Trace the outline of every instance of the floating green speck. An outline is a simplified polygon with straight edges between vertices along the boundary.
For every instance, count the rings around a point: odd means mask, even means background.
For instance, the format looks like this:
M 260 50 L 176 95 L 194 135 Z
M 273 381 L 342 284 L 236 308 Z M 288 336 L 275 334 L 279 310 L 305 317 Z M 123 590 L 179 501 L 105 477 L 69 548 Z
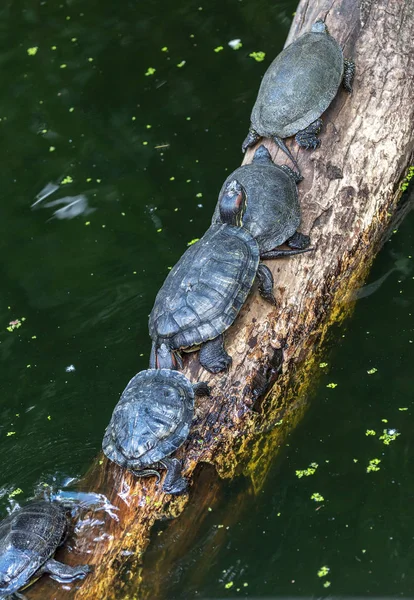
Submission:
M 35 47 L 31 47 L 27 49 L 27 53 L 29 56 L 33 56 L 36 55 L 37 51 L 38 51 L 38 47 L 36 45 Z
M 75 37 L 71 38 L 72 43 L 73 42 L 76 42 L 78 40 L 76 39 L 78 38 Z
M 327 580 L 327 582 L 326 580 L 323 584 L 323 587 L 326 588 L 330 587 L 331 583 L 331 582 Z
M 324 368 L 328 366 L 328 363 L 324 362 L 321 362 L 319 365 L 320 368 Z
M 330 572 L 330 568 L 328 566 L 324 565 L 318 570 L 317 574 L 320 578 L 324 577 Z
M 317 493 L 313 493 L 310 498 L 316 502 L 322 502 L 324 501 L 324 497 L 321 494 Z
M 160 228 L 156 230 L 158 234 L 159 233 L 162 232 L 162 228 Z
M 375 436 L 376 434 L 375 430 L 367 429 L 365 433 L 366 436 Z
M 371 460 L 370 460 L 366 470 L 367 474 L 368 473 L 381 470 L 380 469 L 380 467 L 378 466 L 381 462 L 381 460 L 376 458 Z
M 51 46 L 51 50 L 54 51 L 55 51 L 57 50 L 57 46 L 55 45 L 53 46 Z
M 219 46 L 215 48 L 214 47 L 214 52 L 218 53 L 219 52 L 223 50 L 224 48 L 223 46 Z
M 18 495 L 23 493 L 23 490 L 21 488 L 17 488 L 11 492 L 8 496 L 10 498 L 12 498 Z
M 61 181 L 61 185 L 63 185 L 68 184 L 73 182 L 73 178 L 71 176 L 67 176 Z
M 95 60 L 91 57 L 89 57 L 88 60 L 89 62 L 93 62 Z
M 316 462 L 312 462 L 308 468 L 303 470 L 296 470 L 295 472 L 297 477 L 300 478 L 309 476 L 313 475 L 316 471 L 318 467 L 318 465 Z
M 53 152 L 57 149 L 53 146 L 50 146 L 49 148 L 49 152 Z
M 196 194 L 197 199 L 198 198 L 200 198 L 204 195 L 200 192 Z
M 161 47 L 161 51 L 164 52 L 168 52 L 168 47 L 166 46 L 165 45 L 162 49 Z
M 253 52 L 249 54 L 249 57 L 251 57 L 258 62 L 262 62 L 263 61 L 265 57 L 265 53 L 261 51 L 257 52 Z
M 173 176 L 169 178 L 170 181 L 174 181 L 175 179 L 175 177 Z
M 48 414 L 47 418 L 50 422 L 51 420 L 51 416 L 49 415 Z
M 146 129 L 151 129 L 152 127 L 152 125 L 148 124 L 146 125 Z
M 229 588 L 233 587 L 234 583 L 232 581 L 227 583 L 226 583 L 224 587 L 226 588 L 224 589 L 231 589 Z
M 148 141 L 143 141 L 142 144 L 143 145 L 145 146 L 148 145 Z
M 186 61 L 184 60 L 182 61 L 176 65 L 178 68 L 182 68 L 186 63 Z
M 85 226 L 89 226 L 91 223 L 92 222 L 89 221 L 85 222 Z
M 6 436 L 9 437 L 14 435 L 17 433 L 14 431 L 10 431 L 8 432 L 7 432 Z
M 385 445 L 389 445 L 392 441 L 395 441 L 397 437 L 401 435 L 396 429 L 384 429 L 383 432 L 383 436 L 382 434 L 379 438 Z
M 199 241 L 199 238 L 196 238 L 192 239 L 189 243 L 188 241 L 187 246 L 190 246 L 194 244 L 198 241 Z
M 156 69 L 151 67 L 149 67 L 146 72 L 145 75 L 145 76 L 149 76 L 153 75 L 156 71 Z
M 74 112 L 74 107 L 70 107 L 72 108 L 69 108 L 69 112 L 72 112 L 70 113 Z
M 334 383 L 330 383 L 325 387 L 333 389 L 337 387 L 338 384 Z
M 369 370 L 367 372 L 369 375 L 374 374 L 377 372 L 377 368 L 374 367 Z
M 60 68 L 63 69 L 67 68 L 67 64 L 62 64 L 61 63 Z

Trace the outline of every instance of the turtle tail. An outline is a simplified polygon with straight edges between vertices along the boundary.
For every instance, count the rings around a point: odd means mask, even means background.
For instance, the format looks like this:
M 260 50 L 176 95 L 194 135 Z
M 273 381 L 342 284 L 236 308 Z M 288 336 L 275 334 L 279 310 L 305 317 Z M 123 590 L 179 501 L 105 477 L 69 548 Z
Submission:
M 283 152 L 287 155 L 294 165 L 298 172 L 299 176 L 301 176 L 298 163 L 297 162 L 284 142 L 283 139 L 275 135 L 273 138 L 274 141 Z
M 162 369 L 161 368 L 178 370 L 178 369 L 182 368 L 182 363 L 178 353 L 170 348 L 169 344 L 164 341 L 166 340 L 159 340 L 157 343 L 153 342 L 151 351 L 150 360 L 150 368 Z

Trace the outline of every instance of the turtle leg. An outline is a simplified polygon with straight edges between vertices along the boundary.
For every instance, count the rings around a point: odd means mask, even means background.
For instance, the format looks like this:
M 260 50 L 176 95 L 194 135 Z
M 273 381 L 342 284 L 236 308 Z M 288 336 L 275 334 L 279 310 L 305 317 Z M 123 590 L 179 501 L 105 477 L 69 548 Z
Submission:
M 84 578 L 93 569 L 88 565 L 84 565 L 73 567 L 59 562 L 53 559 L 49 559 L 41 569 L 40 573 L 47 573 L 55 580 L 61 583 L 69 583 L 75 581 L 75 580 Z
M 199 359 L 200 363 L 204 368 L 213 373 L 217 373 L 226 369 L 231 365 L 232 361 L 231 357 L 226 352 L 224 348 L 224 343 L 223 334 L 214 339 L 206 342 L 202 345 L 199 354 Z
M 352 92 L 353 83 L 355 72 L 355 64 L 352 60 L 348 59 L 344 59 L 344 71 L 343 80 L 342 84 L 346 91 L 350 93 Z
M 195 395 L 198 396 L 210 396 L 211 392 L 210 387 L 204 382 L 199 382 L 195 384 L 193 384 L 193 390 Z
M 264 299 L 272 305 L 276 305 L 276 300 L 274 296 L 273 290 L 274 282 L 273 276 L 270 270 L 267 266 L 260 262 L 257 272 L 258 286 L 259 292 L 263 299 Z
M 261 136 L 254 130 L 252 126 L 250 126 L 249 132 L 242 145 L 242 152 L 244 153 L 249 147 L 253 146 L 260 140 L 262 136 Z
M 188 484 L 187 479 L 183 477 L 181 473 L 182 469 L 182 465 L 181 461 L 175 458 L 166 458 L 159 462 L 167 469 L 167 471 L 162 488 L 165 493 L 178 495 L 183 493 L 187 490 Z
M 282 165 L 280 168 L 286 173 L 293 179 L 295 183 L 300 183 L 304 179 L 302 175 L 298 172 L 292 169 L 287 165 Z
M 310 243 L 310 237 L 304 234 L 297 231 L 287 240 L 286 239 L 286 244 L 292 249 L 305 249 L 309 247 Z
M 322 119 L 317 119 L 317 120 L 304 129 L 300 131 L 296 134 L 295 139 L 299 146 L 305 149 L 315 149 L 319 147 L 321 142 L 317 136 L 321 130 L 323 123 Z

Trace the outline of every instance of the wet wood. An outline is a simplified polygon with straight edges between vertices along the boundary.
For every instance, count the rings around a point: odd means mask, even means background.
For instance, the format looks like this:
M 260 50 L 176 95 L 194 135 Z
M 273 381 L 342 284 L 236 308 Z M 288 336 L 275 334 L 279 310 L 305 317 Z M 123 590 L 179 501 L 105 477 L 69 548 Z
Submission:
M 216 477 L 229 478 L 242 474 L 248 478 L 247 493 L 253 494 L 260 488 L 276 451 L 287 432 L 301 417 L 306 407 L 306 390 L 312 381 L 317 345 L 323 343 L 331 324 L 346 316 L 352 307 L 349 294 L 363 281 L 394 213 L 401 193 L 400 186 L 413 159 L 414 125 L 414 60 L 412 49 L 414 34 L 414 12 L 410 3 L 397 0 L 303 0 L 298 7 L 287 43 L 309 29 L 316 18 L 325 18 L 330 32 L 343 45 L 345 56 L 355 59 L 356 73 L 353 95 L 341 91 L 325 114 L 321 148 L 309 154 L 289 141 L 305 178 L 299 187 L 303 214 L 302 231 L 311 235 L 314 253 L 268 263 L 274 274 L 278 308 L 270 307 L 254 292 L 233 327 L 226 333 L 225 342 L 234 364 L 227 374 L 213 377 L 199 367 L 196 356 L 186 357 L 184 373 L 193 381 L 205 380 L 213 387 L 212 398 L 196 399 L 196 418 L 189 440 L 180 452 L 185 462 L 185 471 L 191 482 L 190 497 L 199 499 L 186 510 L 188 496 L 173 499 L 163 494 L 153 479 L 139 480 L 99 456 L 81 484 L 81 489 L 105 493 L 117 509 L 118 521 L 101 512 L 88 516 L 101 522 L 84 521 L 59 556 L 68 563 L 90 562 L 96 570 L 81 584 L 62 587 L 45 576 L 27 591 L 28 598 L 45 600 L 73 598 L 87 600 L 143 597 L 138 590 L 153 600 L 163 595 L 155 582 L 152 587 L 142 568 L 144 554 L 155 522 L 181 514 L 178 524 L 171 524 L 170 529 L 182 532 L 165 546 L 166 564 L 186 550 L 189 535 L 196 536 L 210 505 L 221 491 Z M 285 156 L 268 139 L 266 143 L 277 163 L 286 163 Z M 204 462 L 216 467 L 206 478 L 200 471 Z M 235 143 L 240 146 L 248 129 L 248 122 Z M 245 157 L 244 162 L 251 161 L 252 149 Z M 267 391 L 258 399 L 259 388 Z M 197 484 L 204 493 L 197 494 Z

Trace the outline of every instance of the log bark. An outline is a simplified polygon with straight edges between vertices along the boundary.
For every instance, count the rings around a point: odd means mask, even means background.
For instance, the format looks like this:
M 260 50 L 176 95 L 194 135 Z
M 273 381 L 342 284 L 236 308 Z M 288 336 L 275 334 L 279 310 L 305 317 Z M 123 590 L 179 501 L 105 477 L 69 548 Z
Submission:
M 205 380 L 213 387 L 212 398 L 197 399 L 195 422 L 188 441 L 179 452 L 185 463 L 185 473 L 193 485 L 187 510 L 188 497 L 172 498 L 163 494 L 152 478 L 141 480 L 99 457 L 81 483 L 82 490 L 105 493 L 118 510 L 119 522 L 102 513 L 102 524 L 86 522 L 57 557 L 70 563 L 90 562 L 96 569 L 84 582 L 61 589 L 47 577 L 42 578 L 26 592 L 30 599 L 76 598 L 84 600 L 134 598 L 141 584 L 140 598 L 162 598 L 160 589 L 146 581 L 142 566 L 152 527 L 157 520 L 183 513 L 169 528 L 175 533 L 167 537 L 163 570 L 185 548 L 220 491 L 220 486 L 211 473 L 198 468 L 201 463 L 212 463 L 221 477 L 230 478 L 242 473 L 247 477 L 247 493 L 256 493 L 260 488 L 277 449 L 306 409 L 307 392 L 314 381 L 319 347 L 324 344 L 331 324 L 347 316 L 352 309 L 351 292 L 362 283 L 396 209 L 407 167 L 413 160 L 414 126 L 414 56 L 412 50 L 414 35 L 414 12 L 408 0 L 301 0 L 287 42 L 308 30 L 317 18 L 325 18 L 330 32 L 344 48 L 344 54 L 356 61 L 356 77 L 352 96 L 341 90 L 325 114 L 321 148 L 309 154 L 288 141 L 305 177 L 299 188 L 303 214 L 302 231 L 311 235 L 314 252 L 299 257 L 267 262 L 274 275 L 278 307 L 267 305 L 256 292 L 251 295 L 235 324 L 225 335 L 226 347 L 234 361 L 228 374 L 212 376 L 199 367 L 196 354 L 186 357 L 184 372 L 192 381 Z M 286 158 L 269 139 L 266 144 L 277 163 L 286 163 Z M 249 123 L 234 144 L 241 144 L 248 128 Z M 257 398 L 257 390 L 263 386 L 267 390 L 263 397 Z M 251 161 L 254 149 L 245 154 L 244 163 Z

